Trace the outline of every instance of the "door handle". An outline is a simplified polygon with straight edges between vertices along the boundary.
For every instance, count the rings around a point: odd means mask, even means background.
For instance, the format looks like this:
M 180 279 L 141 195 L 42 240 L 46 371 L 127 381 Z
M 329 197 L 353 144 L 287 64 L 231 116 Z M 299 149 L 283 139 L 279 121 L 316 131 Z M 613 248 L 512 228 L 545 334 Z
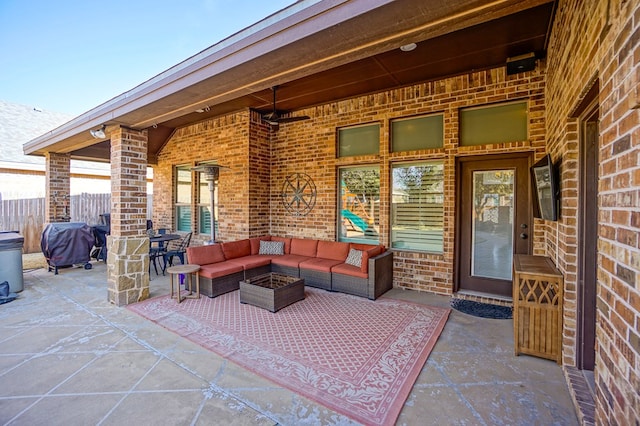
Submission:
M 527 239 L 528 237 L 528 235 L 527 234 L 523 232 L 523 233 L 520 234 L 520 238 L 523 239 Z

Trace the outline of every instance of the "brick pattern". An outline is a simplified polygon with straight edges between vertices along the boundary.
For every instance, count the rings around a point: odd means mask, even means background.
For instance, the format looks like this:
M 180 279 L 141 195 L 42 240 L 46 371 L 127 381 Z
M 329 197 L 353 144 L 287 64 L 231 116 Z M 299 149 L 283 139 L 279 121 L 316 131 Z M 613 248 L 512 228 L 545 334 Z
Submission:
M 271 146 L 270 141 L 272 130 L 270 126 L 262 121 L 259 113 L 251 111 L 250 116 L 249 139 L 249 202 L 248 217 L 246 220 L 248 224 L 248 237 L 253 237 L 270 234 L 269 222 L 265 219 L 270 217 L 270 194 L 271 172 Z
M 445 160 L 445 217 L 444 254 L 433 254 L 399 251 L 394 252 L 394 286 L 446 294 L 453 293 L 455 224 L 455 160 L 457 156 L 480 155 L 510 152 L 535 152 L 538 158 L 545 152 L 544 99 L 544 65 L 535 72 L 507 76 L 504 67 L 356 98 L 308 109 L 299 113 L 311 116 L 311 120 L 282 125 L 272 138 L 273 149 L 272 160 L 271 234 L 278 235 L 318 238 L 332 240 L 336 239 L 337 203 L 337 169 L 342 166 L 363 165 L 380 165 L 381 176 L 380 231 L 382 245 L 389 246 L 390 200 L 390 172 L 392 163 L 404 161 Z M 478 147 L 458 147 L 458 112 L 460 108 L 523 99 L 529 101 L 529 140 L 515 143 L 487 145 Z M 395 153 L 390 152 L 389 123 L 392 119 L 430 113 L 444 113 L 444 148 Z M 380 123 L 380 152 L 376 155 L 336 159 L 336 128 L 371 122 Z M 280 203 L 279 192 L 286 177 L 295 172 L 306 172 L 314 181 L 318 193 L 316 207 L 309 215 L 302 217 L 290 216 Z M 537 220 L 534 229 L 536 251 L 540 252 L 543 244 L 538 227 L 541 222 Z
M 118 127 L 106 129 L 110 135 L 111 145 L 111 183 L 112 187 L 111 200 L 111 233 L 107 239 L 107 264 L 108 300 L 115 305 L 120 306 L 140 301 L 149 297 L 149 239 L 145 232 L 147 212 L 146 193 L 147 141 L 147 132 Z
M 144 234 L 146 227 L 147 210 L 146 195 L 147 138 L 147 132 L 118 127 L 110 131 L 111 143 L 111 194 L 112 198 L 111 215 L 111 235 L 127 237 Z
M 575 365 L 577 290 L 577 236 L 578 151 L 579 129 L 576 119 L 567 119 L 595 78 L 599 79 L 600 131 L 598 281 L 596 363 L 595 373 L 596 389 L 596 424 L 636 424 L 640 415 L 640 252 L 638 237 L 640 230 L 640 170 L 639 166 L 640 142 L 638 107 L 638 85 L 640 49 L 638 44 L 640 1 L 587 2 L 572 0 L 560 2 L 548 48 L 547 111 L 548 146 L 554 160 L 562 157 L 562 218 L 558 224 L 549 224 L 546 230 L 548 244 L 547 253 L 556 259 L 558 267 L 564 273 L 566 286 L 563 360 L 566 365 Z
M 311 116 L 311 120 L 282 124 L 276 130 L 263 123 L 256 112 L 244 111 L 199 123 L 176 131 L 158 156 L 158 163 L 154 168 L 154 226 L 173 228 L 173 167 L 179 164 L 195 165 L 197 161 L 216 159 L 232 169 L 221 171 L 219 200 L 220 224 L 218 239 L 224 241 L 270 233 L 274 235 L 335 240 L 337 229 L 337 175 L 339 167 L 376 164 L 381 168 L 380 236 L 382 244 L 389 246 L 390 174 L 392 161 L 441 160 L 445 161 L 445 234 L 443 255 L 400 251 L 395 252 L 394 286 L 446 294 L 453 293 L 455 238 L 455 157 L 511 152 L 535 152 L 536 159 L 545 153 L 544 101 L 545 73 L 543 64 L 536 71 L 508 76 L 504 67 L 356 98 L 311 108 L 299 113 Z M 458 147 L 458 112 L 459 108 L 523 99 L 529 102 L 529 141 L 471 147 Z M 444 114 L 445 130 L 444 148 L 440 149 L 394 153 L 390 152 L 389 121 L 396 118 L 437 112 Z M 376 155 L 336 159 L 336 128 L 377 121 L 380 125 L 380 152 Z M 286 178 L 293 173 L 307 173 L 317 187 L 316 206 L 307 216 L 294 216 L 288 213 L 281 203 L 281 191 Z M 540 231 L 541 221 L 534 223 L 534 247 L 537 254 L 544 251 L 544 233 Z M 209 238 L 195 234 L 194 245 Z M 197 229 L 194 209 L 192 229 Z
M 46 155 L 45 176 L 45 183 L 46 187 L 45 192 L 45 222 L 70 222 L 70 154 L 48 152 Z
M 248 237 L 268 228 L 268 215 L 250 225 L 248 220 L 250 202 L 257 206 L 260 205 L 259 197 L 268 198 L 259 178 L 252 176 L 251 191 L 249 179 L 251 168 L 263 171 L 265 166 L 249 158 L 248 150 L 250 141 L 256 146 L 262 146 L 263 153 L 268 153 L 268 144 L 265 139 L 268 133 L 268 128 L 250 130 L 260 120 L 257 115 L 250 120 L 250 111 L 243 111 L 227 116 L 203 121 L 199 123 L 185 128 L 177 129 L 158 156 L 158 162 L 154 169 L 154 210 L 153 215 L 154 227 L 175 229 L 173 182 L 175 178 L 175 165 L 195 166 L 199 161 L 218 160 L 218 163 L 229 168 L 220 170 L 218 189 L 219 232 L 215 235 L 218 241 L 229 241 Z M 192 238 L 192 244 L 197 245 L 209 240 L 211 235 L 197 233 L 197 220 L 198 210 L 194 208 L 192 212 L 192 229 L 196 230 Z M 200 178 L 195 171 L 192 176 L 194 181 L 192 199 L 198 201 L 197 182 Z M 268 163 L 268 157 L 264 161 Z
M 575 367 L 567 366 L 565 369 L 565 374 L 569 387 L 570 392 L 578 408 L 578 419 L 583 426 L 590 426 L 595 425 L 595 401 L 593 395 L 593 391 L 584 376 L 582 371 L 579 370 Z

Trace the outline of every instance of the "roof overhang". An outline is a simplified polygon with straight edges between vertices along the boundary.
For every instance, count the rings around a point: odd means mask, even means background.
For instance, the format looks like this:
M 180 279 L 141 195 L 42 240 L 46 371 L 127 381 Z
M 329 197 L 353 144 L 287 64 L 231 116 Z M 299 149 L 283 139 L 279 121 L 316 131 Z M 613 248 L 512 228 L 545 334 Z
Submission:
M 48 152 L 71 153 L 72 158 L 109 161 L 110 151 L 109 140 L 95 140 L 89 132 L 103 125 L 120 125 L 139 130 L 148 129 L 148 161 L 154 164 L 156 155 L 175 129 L 209 118 L 248 108 L 267 112 L 271 107 L 271 87 L 279 84 L 278 108 L 290 111 L 363 94 L 380 91 L 467 72 L 505 65 L 507 58 L 531 52 L 543 57 L 555 2 L 547 0 L 431 0 L 427 2 L 423 0 L 302 0 L 205 50 L 149 80 L 24 145 L 25 154 L 43 155 Z M 418 47 L 409 53 L 398 48 L 409 43 L 417 43 Z

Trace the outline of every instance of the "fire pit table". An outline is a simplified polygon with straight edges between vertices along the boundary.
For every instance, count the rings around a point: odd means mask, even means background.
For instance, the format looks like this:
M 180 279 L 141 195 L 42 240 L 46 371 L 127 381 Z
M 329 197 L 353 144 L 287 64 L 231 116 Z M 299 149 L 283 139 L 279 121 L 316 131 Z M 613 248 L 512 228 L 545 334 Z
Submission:
M 240 303 L 253 305 L 274 312 L 293 303 L 304 299 L 304 279 L 271 272 L 266 274 L 260 275 L 240 282 Z

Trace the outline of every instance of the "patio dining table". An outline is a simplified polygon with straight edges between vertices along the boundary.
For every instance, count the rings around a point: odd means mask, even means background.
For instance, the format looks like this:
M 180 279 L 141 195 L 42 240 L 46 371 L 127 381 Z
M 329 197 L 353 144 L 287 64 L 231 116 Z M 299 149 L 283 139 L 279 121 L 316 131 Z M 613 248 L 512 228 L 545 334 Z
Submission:
M 166 248 L 165 243 L 173 240 L 177 240 L 182 237 L 178 234 L 158 234 L 150 237 L 150 252 L 152 256 L 153 260 L 154 267 L 157 275 L 157 267 L 156 260 L 159 256 L 161 259 L 166 252 Z M 166 266 L 167 265 L 161 265 L 163 276 Z
M 166 241 L 167 242 L 174 240 L 180 239 L 182 237 L 178 234 L 160 234 L 150 237 L 150 243 L 153 244 L 155 243 L 162 247 Z

